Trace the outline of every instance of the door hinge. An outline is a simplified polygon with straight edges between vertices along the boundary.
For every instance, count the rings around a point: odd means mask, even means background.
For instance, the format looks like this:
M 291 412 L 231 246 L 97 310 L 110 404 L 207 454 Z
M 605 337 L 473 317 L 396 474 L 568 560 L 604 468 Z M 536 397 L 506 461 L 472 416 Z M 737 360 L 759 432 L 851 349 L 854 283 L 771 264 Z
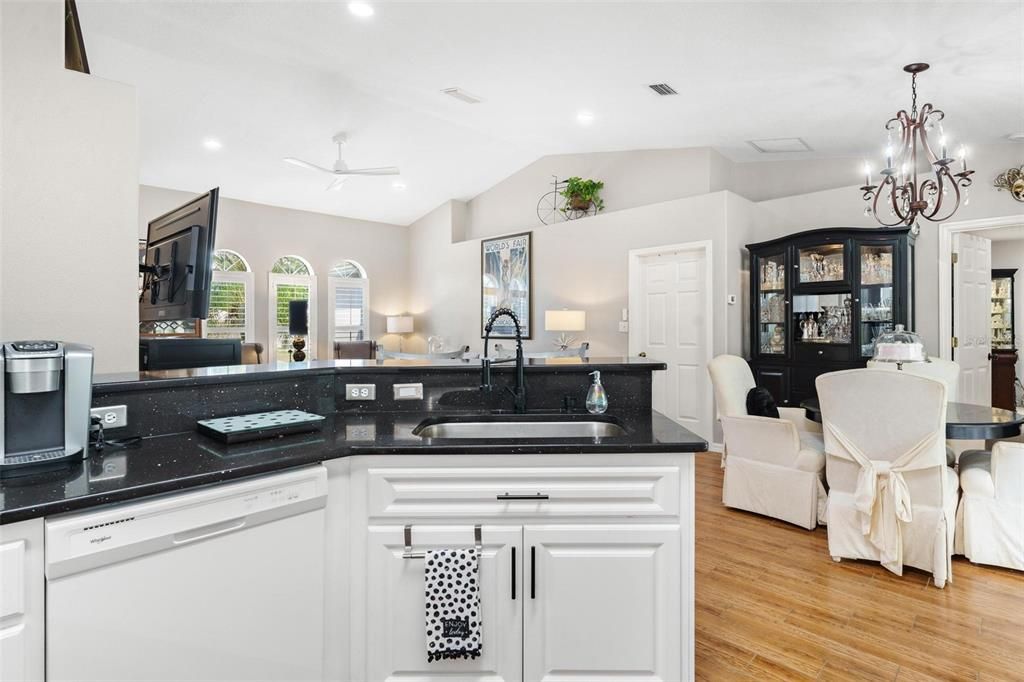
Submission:
M 955 265 L 956 264 L 958 264 L 959 256 L 958 252 L 953 252 L 951 255 L 951 263 Z
M 959 347 L 959 344 L 958 337 L 954 336 L 953 338 L 952 336 L 952 347 L 955 349 Z

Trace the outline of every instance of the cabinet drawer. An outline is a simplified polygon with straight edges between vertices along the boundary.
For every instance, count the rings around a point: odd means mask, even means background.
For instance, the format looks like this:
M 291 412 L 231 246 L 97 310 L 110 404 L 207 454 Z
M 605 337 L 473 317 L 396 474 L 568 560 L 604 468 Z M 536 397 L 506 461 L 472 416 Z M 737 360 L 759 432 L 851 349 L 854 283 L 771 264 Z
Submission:
M 681 476 L 678 466 L 650 466 L 540 467 L 372 467 L 367 470 L 368 515 L 370 519 L 423 518 L 455 518 L 480 519 L 510 516 L 530 518 L 596 516 L 678 518 Z M 527 499 L 499 499 L 502 497 L 518 497 Z
M 842 362 L 850 360 L 850 346 L 846 345 L 818 343 L 797 343 L 795 356 L 798 361 L 805 362 L 825 361 L 826 362 Z

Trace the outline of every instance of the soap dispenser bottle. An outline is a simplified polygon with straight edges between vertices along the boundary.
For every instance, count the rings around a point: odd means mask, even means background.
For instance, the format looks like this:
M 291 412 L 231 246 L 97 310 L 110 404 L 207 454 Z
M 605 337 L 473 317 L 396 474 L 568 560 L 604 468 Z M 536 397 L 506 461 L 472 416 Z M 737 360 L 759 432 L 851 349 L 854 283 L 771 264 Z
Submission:
M 603 414 L 608 408 L 608 399 L 604 388 L 601 382 L 600 371 L 595 371 L 590 373 L 593 378 L 593 382 L 589 389 L 586 401 L 586 409 L 592 414 Z

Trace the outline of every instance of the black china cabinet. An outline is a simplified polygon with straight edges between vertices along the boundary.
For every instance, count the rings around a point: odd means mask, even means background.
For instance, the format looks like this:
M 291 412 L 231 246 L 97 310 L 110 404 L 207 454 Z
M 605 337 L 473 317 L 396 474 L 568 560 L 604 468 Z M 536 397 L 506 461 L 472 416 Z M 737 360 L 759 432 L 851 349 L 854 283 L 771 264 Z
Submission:
M 865 366 L 872 355 L 874 338 L 898 324 L 914 329 L 914 290 L 915 238 L 908 227 L 878 229 L 844 228 L 817 229 L 747 246 L 750 253 L 750 363 L 758 385 L 769 389 L 781 406 L 797 406 L 803 400 L 816 396 L 815 379 L 822 373 Z

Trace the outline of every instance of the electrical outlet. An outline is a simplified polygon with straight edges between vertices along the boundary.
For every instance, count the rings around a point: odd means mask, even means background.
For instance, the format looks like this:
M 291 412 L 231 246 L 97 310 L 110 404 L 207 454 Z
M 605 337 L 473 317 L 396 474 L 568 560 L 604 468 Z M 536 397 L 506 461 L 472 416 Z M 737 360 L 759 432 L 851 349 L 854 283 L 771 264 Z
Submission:
M 622 333 L 629 333 L 629 321 L 620 321 L 618 324 L 618 331 Z
M 126 405 L 118 405 L 95 408 L 91 408 L 90 412 L 90 416 L 99 419 L 104 429 L 120 428 L 127 426 L 127 409 Z
M 346 400 L 352 401 L 355 400 L 361 400 L 372 401 L 376 399 L 376 388 L 375 384 L 346 384 L 345 390 Z
M 394 384 L 393 387 L 394 400 L 423 400 L 423 387 L 422 383 L 410 383 L 408 384 Z

